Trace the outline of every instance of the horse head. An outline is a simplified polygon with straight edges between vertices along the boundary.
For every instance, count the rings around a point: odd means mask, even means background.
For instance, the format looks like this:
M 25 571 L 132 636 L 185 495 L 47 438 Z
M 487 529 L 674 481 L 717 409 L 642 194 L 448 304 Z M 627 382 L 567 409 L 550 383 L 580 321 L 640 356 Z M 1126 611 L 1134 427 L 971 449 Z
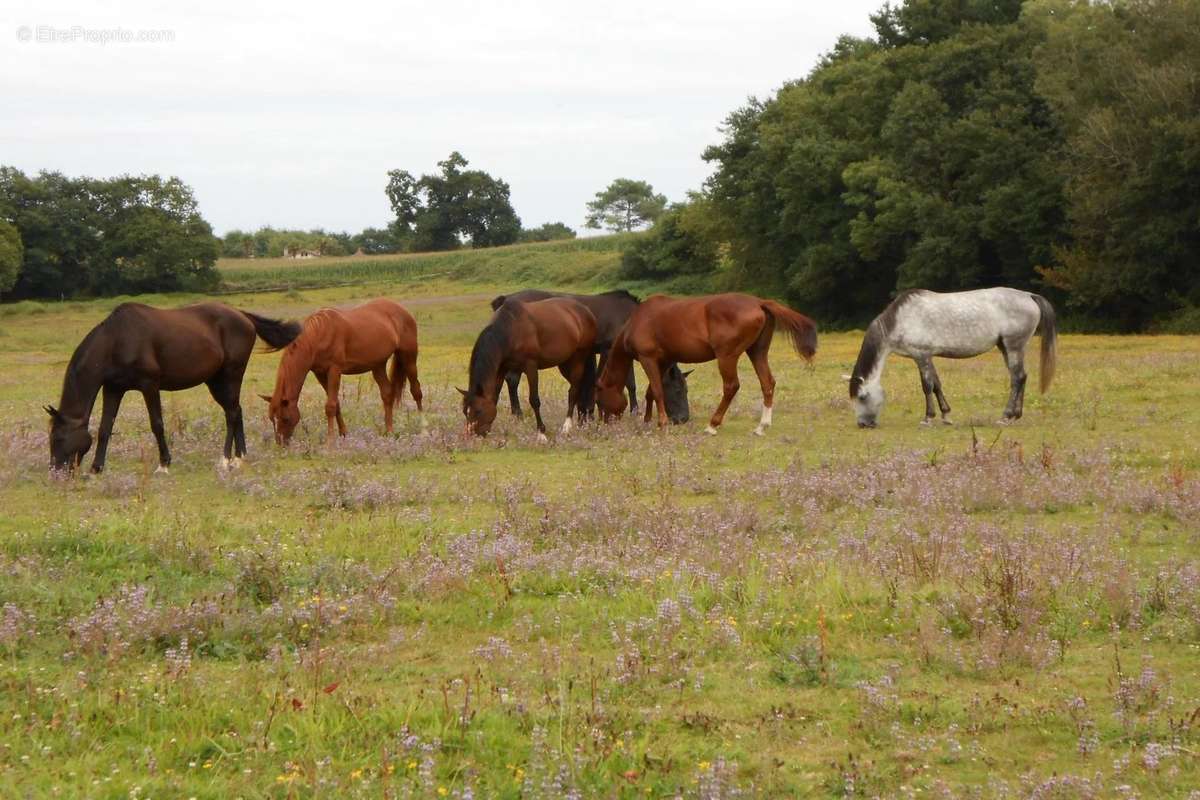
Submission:
M 495 419 L 497 411 L 496 397 L 489 396 L 484 390 L 482 386 L 476 386 L 469 392 L 460 388 L 456 389 L 463 396 L 462 405 L 463 414 L 466 420 L 466 432 L 481 436 L 487 435 Z
M 846 375 L 842 375 L 843 379 L 848 381 L 850 395 L 855 412 L 858 428 L 877 428 L 878 419 L 885 402 L 885 395 L 881 382 L 875 381 L 868 383 L 861 377 Z
M 276 443 L 281 446 L 288 445 L 293 434 L 301 419 L 298 405 L 298 401 L 283 397 L 276 398 L 270 395 L 260 394 L 260 398 L 268 403 L 268 418 L 272 425 Z
M 676 363 L 663 373 L 663 382 L 665 406 L 668 417 L 673 424 L 682 424 L 688 422 L 690 418 L 687 379 L 694 370 L 682 372 Z
M 51 457 L 51 470 L 74 470 L 92 446 L 93 440 L 85 420 L 74 419 L 66 416 L 52 406 L 46 405 L 44 409 L 50 417 L 50 432 L 49 437 Z

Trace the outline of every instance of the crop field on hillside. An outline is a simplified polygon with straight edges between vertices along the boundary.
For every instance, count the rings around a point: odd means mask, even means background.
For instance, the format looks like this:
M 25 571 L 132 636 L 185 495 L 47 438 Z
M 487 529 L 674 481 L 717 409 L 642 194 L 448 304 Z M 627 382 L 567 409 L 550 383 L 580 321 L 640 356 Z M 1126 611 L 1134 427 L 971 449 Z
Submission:
M 938 365 L 958 424 L 919 428 L 924 403 L 913 364 L 893 358 L 883 380 L 890 397 L 878 430 L 856 429 L 841 376 L 852 366 L 860 335 L 823 334 L 815 364 L 807 368 L 778 336 L 770 356 L 778 381 L 774 426 L 762 439 L 751 435 L 761 406 L 755 374 L 743 360 L 740 392 L 718 436 L 702 433 L 720 392 L 715 364 L 698 365 L 691 383 L 692 422 L 661 431 L 632 419 L 555 434 L 565 409 L 565 382 L 547 371 L 541 387 L 550 443 L 538 443 L 531 420 L 502 415 L 486 440 L 464 438 L 458 394 L 472 343 L 501 287 L 483 271 L 416 282 L 388 277 L 368 290 L 406 303 L 420 324 L 424 419 L 406 396 L 395 436 L 383 436 L 378 397 L 369 376 L 342 382 L 349 437 L 324 442 L 323 392 L 311 379 L 302 397 L 303 424 L 289 450 L 275 447 L 258 393 L 270 393 L 278 355 L 255 353 L 243 388 L 250 456 L 240 471 L 219 469 L 223 416 L 202 388 L 163 396 L 174 461 L 170 475 L 154 475 L 155 450 L 140 397 L 126 398 L 101 477 L 50 478 L 43 403 L 56 403 L 66 359 L 111 303 L 29 306 L 0 320 L 0 797 L 140 798 L 965 797 L 993 798 L 1198 797 L 1200 737 L 1200 344 L 1193 337 L 1061 337 L 1057 381 L 1045 397 L 1035 394 L 1036 344 L 1024 420 L 997 427 L 1009 382 L 999 354 Z M 283 317 L 367 298 L 363 288 L 292 289 L 222 297 L 230 305 Z

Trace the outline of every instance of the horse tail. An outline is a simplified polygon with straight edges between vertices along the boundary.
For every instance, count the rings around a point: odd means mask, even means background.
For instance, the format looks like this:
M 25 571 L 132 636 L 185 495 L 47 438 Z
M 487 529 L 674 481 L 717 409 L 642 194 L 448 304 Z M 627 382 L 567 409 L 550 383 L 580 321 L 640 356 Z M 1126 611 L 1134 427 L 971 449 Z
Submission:
M 507 299 L 507 295 L 499 295 L 491 301 L 490 305 L 493 311 L 498 310 L 504 303 Z
M 594 412 L 596 400 L 597 366 L 597 356 L 589 353 L 584 361 L 584 371 L 578 403 L 579 414 L 583 417 L 590 417 Z
M 253 324 L 257 335 L 267 343 L 270 352 L 278 351 L 296 339 L 302 331 L 302 325 L 296 321 L 285 321 L 264 317 L 245 311 L 241 311 Z
M 797 353 L 806 361 L 811 362 L 817 350 L 817 333 L 815 323 L 808 317 L 776 302 L 764 299 L 761 303 L 762 309 L 779 325 L 790 339 Z
M 407 378 L 407 368 L 401 353 L 398 351 L 392 356 L 390 368 L 389 380 L 393 393 L 393 399 L 392 403 L 393 407 L 402 405 L 402 394 L 404 390 Z
M 1056 315 L 1053 307 L 1050 302 L 1040 295 L 1031 293 L 1032 298 L 1040 310 L 1040 319 L 1036 330 L 1041 335 L 1041 343 L 1039 377 L 1039 389 L 1044 394 L 1049 388 L 1055 375 L 1056 365 L 1056 342 L 1057 338 Z

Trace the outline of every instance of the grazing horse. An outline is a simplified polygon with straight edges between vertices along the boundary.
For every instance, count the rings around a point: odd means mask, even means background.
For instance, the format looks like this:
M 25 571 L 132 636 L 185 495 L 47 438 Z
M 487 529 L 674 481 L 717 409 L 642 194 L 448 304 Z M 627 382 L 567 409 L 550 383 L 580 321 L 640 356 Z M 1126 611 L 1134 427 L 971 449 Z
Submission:
M 579 407 L 581 396 L 596 381 L 593 353 L 597 327 L 594 315 L 578 301 L 568 298 L 551 298 L 532 302 L 510 300 L 502 304 L 475 342 L 469 362 L 469 389 L 458 389 L 463 396 L 462 406 L 467 429 L 476 435 L 485 436 L 493 423 L 502 380 L 507 373 L 515 370 L 525 374 L 529 387 L 529 403 L 534 413 L 540 440 L 545 440 L 546 429 L 541 416 L 538 389 L 538 370 L 557 367 L 570 384 L 567 415 L 562 428 L 564 433 L 571 429 L 572 415 Z
M 91 472 L 99 473 L 104 467 L 107 447 L 122 398 L 127 391 L 142 392 L 159 452 L 159 471 L 167 473 L 171 460 L 163 426 L 160 391 L 175 391 L 206 384 L 215 401 L 224 409 L 226 422 L 223 465 L 238 464 L 246 452 L 240 396 L 241 383 L 257 335 L 273 348 L 284 347 L 299 334 L 299 325 L 266 318 L 211 302 L 174 309 L 159 309 L 136 303 L 123 303 L 87 334 L 74 352 L 67 367 L 59 407 L 45 406 L 51 418 L 50 443 L 52 469 L 75 468 L 93 444 L 88 425 L 98 392 L 103 391 L 103 409 Z
M 868 327 L 852 375 L 846 376 L 859 428 L 875 428 L 885 399 L 881 377 L 888 354 L 894 352 L 914 360 L 918 366 L 927 409 L 921 425 L 929 425 L 934 417 L 932 394 L 936 396 L 943 423 L 950 424 L 950 409 L 933 363 L 933 357 L 970 358 L 998 346 L 1009 370 L 1011 381 L 1010 396 L 1000 424 L 1007 424 L 1022 417 L 1026 377 L 1023 349 L 1035 333 L 1041 334 L 1040 389 L 1044 394 L 1052 382 L 1056 364 L 1056 321 L 1053 306 L 1042 296 L 1011 288 L 1001 287 L 952 293 L 939 293 L 926 290 L 904 290 Z
M 334 443 L 335 423 L 338 434 L 345 437 L 347 429 L 340 409 L 339 392 L 341 376 L 371 372 L 379 388 L 387 434 L 393 431 L 393 407 L 400 402 L 406 379 L 418 411 L 422 410 L 422 392 L 417 373 L 418 341 L 416 320 L 402 306 L 388 299 L 376 299 L 346 311 L 331 308 L 321 309 L 305 319 L 300 335 L 287 346 L 279 363 L 274 391 L 271 396 L 259 395 L 270 404 L 268 413 L 278 445 L 287 445 L 300 420 L 299 397 L 307 374 L 312 371 L 326 392 L 325 412 L 328 428 L 327 443 Z M 387 368 L 389 357 L 392 361 L 390 377 Z
M 649 421 L 651 414 L 650 396 L 658 407 L 660 427 L 666 424 L 661 375 L 664 365 L 672 362 L 695 363 L 716 360 L 723 380 L 723 397 L 705 432 L 715 434 L 739 387 L 737 364 L 742 353 L 748 354 L 760 381 L 763 397 L 762 416 L 754 433 L 761 436 L 771 424 L 775 381 L 768 363 L 768 352 L 776 325 L 781 326 L 799 355 L 809 362 L 815 354 L 817 343 L 816 327 L 811 319 L 778 303 L 749 295 L 732 293 L 678 300 L 658 294 L 645 300 L 633 314 L 613 345 L 606 369 L 598 381 L 598 403 L 605 419 L 621 414 L 626 407 L 619 380 L 633 359 L 637 359 L 646 372 L 650 382 L 645 419 Z
M 590 310 L 596 319 L 597 333 L 594 353 L 600 357 L 597 374 L 603 372 L 612 343 L 640 302 L 638 298 L 624 290 L 615 290 L 595 295 L 587 295 L 553 292 L 537 289 L 527 289 L 512 294 L 498 296 L 490 302 L 494 312 L 506 301 L 511 299 L 526 302 L 542 300 L 554 297 L 565 297 L 578 301 Z M 687 394 L 686 376 L 691 373 L 682 373 L 676 364 L 671 364 L 663 376 L 668 416 L 674 424 L 686 423 L 690 417 Z M 521 372 L 512 370 L 506 376 L 511 411 L 519 419 L 522 415 L 518 394 Z M 634 370 L 631 364 L 625 381 L 632 413 L 637 411 L 637 390 Z M 594 409 L 594 394 L 588 386 L 581 401 L 583 418 L 591 417 Z

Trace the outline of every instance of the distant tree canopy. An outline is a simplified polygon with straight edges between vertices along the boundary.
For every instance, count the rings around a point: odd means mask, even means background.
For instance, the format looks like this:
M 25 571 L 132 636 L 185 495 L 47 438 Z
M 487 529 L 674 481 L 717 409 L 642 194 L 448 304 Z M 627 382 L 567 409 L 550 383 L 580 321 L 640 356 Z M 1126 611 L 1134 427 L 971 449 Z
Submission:
M 390 170 L 386 192 L 396 217 L 395 228 L 412 241 L 411 250 L 446 250 L 458 248 L 465 239 L 474 247 L 488 247 L 513 243 L 519 238 L 521 223 L 510 202 L 510 189 L 507 183 L 478 170 L 463 170 L 470 163 L 456 150 L 445 160 L 437 163 L 442 173 L 422 175 L 418 180 L 405 170 Z
M 912 287 L 952 290 L 1002 284 L 1041 290 L 1085 315 L 1130 330 L 1200 302 L 1200 5 L 1192 0 L 1121 0 L 1089 3 L 1070 0 L 909 0 L 873 15 L 874 38 L 842 37 L 806 78 L 789 83 L 767 101 L 752 100 L 726 118 L 724 141 L 703 153 L 715 170 L 702 191 L 713 223 L 699 233 L 725 246 L 737 285 L 788 295 L 797 305 L 829 322 L 862 324 L 880 310 L 897 290 Z M 665 243 L 680 243 L 676 219 L 634 246 L 625 267 L 647 274 L 667 274 L 683 263 Z
M 208 223 L 200 216 L 192 190 L 179 179 L 156 176 L 122 176 L 110 179 L 70 178 L 56 172 L 43 172 L 32 178 L 12 167 L 0 167 L 0 218 L 16 227 L 23 249 L 20 269 L 12 292 L 15 297 L 51 297 L 210 289 L 219 283 L 215 263 L 220 247 Z
M 15 285 L 23 259 L 23 246 L 18 229 L 9 222 L 0 220 L 0 298 Z
M 554 222 L 544 224 L 536 228 L 530 229 L 523 229 L 520 234 L 519 241 L 524 242 L 539 242 L 572 239 L 576 238 L 576 232 L 564 223 L 560 222 Z
M 628 279 L 657 280 L 682 276 L 709 275 L 718 269 L 720 258 L 718 240 L 712 233 L 711 204 L 702 198 L 693 198 L 690 203 L 673 205 L 659 217 L 652 228 L 629 246 L 622 255 L 621 276 Z
M 622 178 L 613 181 L 607 188 L 596 193 L 595 198 L 587 204 L 586 226 L 591 229 L 605 228 L 615 232 L 629 232 L 652 223 L 663 213 L 667 202 L 665 196 L 654 193 L 652 186 L 646 182 Z

